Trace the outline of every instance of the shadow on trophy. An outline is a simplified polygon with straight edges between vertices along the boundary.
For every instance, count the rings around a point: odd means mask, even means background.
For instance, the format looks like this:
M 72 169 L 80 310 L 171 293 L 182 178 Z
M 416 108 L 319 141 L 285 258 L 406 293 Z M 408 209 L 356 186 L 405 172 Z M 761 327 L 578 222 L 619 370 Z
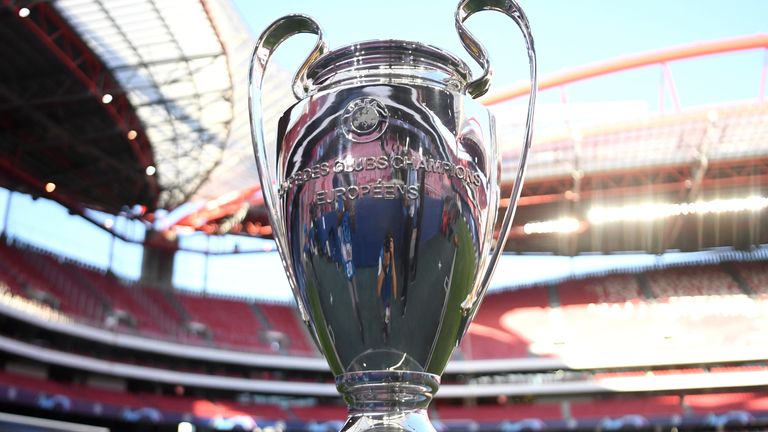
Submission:
M 484 71 L 475 79 L 466 64 L 454 55 L 425 44 L 399 40 L 379 40 L 363 42 L 328 51 L 318 24 L 305 15 L 290 15 L 276 20 L 260 35 L 251 60 L 249 91 L 252 135 L 260 179 L 276 243 L 300 313 L 335 376 L 338 389 L 350 408 L 343 431 L 434 431 L 425 411 L 438 388 L 443 370 L 477 310 L 503 248 L 522 186 L 531 135 L 536 84 L 536 68 L 533 41 L 526 16 L 513 0 L 463 0 L 456 11 L 456 29 L 465 48 Z M 492 114 L 477 100 L 490 86 L 491 70 L 485 49 L 463 25 L 473 13 L 486 10 L 504 13 L 521 29 L 527 46 L 531 82 L 526 129 L 520 140 L 522 149 L 510 197 L 500 197 L 500 162 Z M 294 77 L 293 90 L 297 102 L 284 112 L 277 125 L 276 156 L 267 154 L 261 112 L 262 80 L 269 58 L 280 43 L 298 33 L 316 34 L 318 42 Z M 499 210 L 501 201 L 510 202 L 503 213 Z

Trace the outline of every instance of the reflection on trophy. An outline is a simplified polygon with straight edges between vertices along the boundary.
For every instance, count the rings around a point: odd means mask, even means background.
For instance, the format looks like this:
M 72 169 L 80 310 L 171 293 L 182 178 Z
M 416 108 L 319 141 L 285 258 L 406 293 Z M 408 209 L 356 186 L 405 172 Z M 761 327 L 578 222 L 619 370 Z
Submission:
M 505 241 L 520 193 L 530 139 L 536 83 L 534 50 L 527 19 L 515 1 L 463 0 L 456 13 L 456 26 L 463 44 L 484 69 L 481 77 L 473 80 L 468 66 L 457 57 L 431 46 L 398 40 L 369 41 L 327 52 L 319 26 L 308 16 L 292 15 L 281 18 L 264 31 L 257 43 L 251 65 L 251 109 L 253 138 L 260 178 L 276 242 L 302 316 L 336 378 L 337 387 L 349 405 L 350 415 L 343 430 L 412 431 L 433 430 L 425 411 L 439 385 L 439 378 L 478 307 Z M 496 232 L 499 202 L 500 166 L 491 114 L 475 98 L 485 94 L 490 82 L 490 66 L 485 51 L 464 26 L 465 19 L 480 10 L 494 10 L 508 15 L 522 29 L 528 49 L 532 84 L 523 150 L 508 207 Z M 281 42 L 298 33 L 316 33 L 319 41 L 293 80 L 297 102 L 284 113 L 277 127 L 277 167 L 269 166 L 261 119 L 261 80 L 270 55 Z

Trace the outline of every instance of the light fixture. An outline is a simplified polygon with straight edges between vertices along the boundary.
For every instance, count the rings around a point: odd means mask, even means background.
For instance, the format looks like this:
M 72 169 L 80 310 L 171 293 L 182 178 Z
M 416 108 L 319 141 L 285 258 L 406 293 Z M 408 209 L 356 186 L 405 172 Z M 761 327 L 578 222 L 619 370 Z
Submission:
M 573 233 L 579 230 L 581 224 L 576 218 L 562 218 L 555 220 L 543 221 L 526 223 L 523 227 L 523 231 L 526 235 L 537 234 L 559 233 L 562 234 Z
M 731 199 L 721 199 L 706 201 L 700 201 L 688 203 L 650 203 L 617 207 L 595 207 L 588 212 L 587 217 L 590 223 L 597 224 L 626 221 L 651 221 L 676 216 L 696 214 L 698 215 L 728 213 L 746 211 L 758 211 L 768 208 L 768 197 L 752 196 L 751 197 Z
M 127 132 L 127 137 L 130 141 L 131 140 L 135 139 L 138 135 L 137 131 L 132 129 Z
M 108 104 L 113 100 L 113 96 L 111 94 L 107 93 L 105 93 L 102 97 L 102 101 L 104 104 Z
M 28 17 L 30 14 L 30 9 L 26 7 L 23 7 L 19 9 L 18 13 L 19 17 L 24 18 Z
M 196 431 L 194 425 L 190 423 L 185 421 L 186 422 L 180 422 L 177 427 L 177 431 L 180 432 L 192 432 Z
M 49 183 L 46 183 L 44 188 L 46 192 L 50 193 L 54 192 L 56 188 L 56 184 L 52 182 L 47 182 Z
M 156 169 L 155 166 L 151 165 L 150 165 L 146 167 L 145 171 L 146 175 L 151 176 L 155 174 L 156 173 Z

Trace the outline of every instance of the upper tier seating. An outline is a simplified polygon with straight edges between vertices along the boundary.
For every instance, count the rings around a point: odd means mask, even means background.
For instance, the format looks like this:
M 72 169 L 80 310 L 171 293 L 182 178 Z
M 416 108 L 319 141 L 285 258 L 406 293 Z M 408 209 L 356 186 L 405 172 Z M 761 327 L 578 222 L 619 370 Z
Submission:
M 241 300 L 220 298 L 221 297 L 177 293 L 176 297 L 182 305 L 192 320 L 206 325 L 210 331 L 212 339 L 219 345 L 225 347 L 269 351 L 270 347 L 263 333 L 265 329 L 251 308 L 251 304 Z
M 39 298 L 40 293 L 47 293 L 54 306 L 64 313 L 79 317 L 92 324 L 102 324 L 106 309 L 103 301 L 90 292 L 80 284 L 76 283 L 62 268 L 62 264 L 50 256 L 25 249 L 11 247 L 4 242 L 0 242 L 0 266 L 5 274 L 9 275 L 16 282 L 16 291 L 22 292 L 31 299 Z
M 69 265 L 61 267 L 79 274 L 83 284 L 88 284 L 95 290 L 99 291 L 105 295 L 113 311 L 126 311 L 134 321 L 134 326 L 147 334 L 155 334 L 159 336 L 165 334 L 175 334 L 178 330 L 178 324 L 172 322 L 164 316 L 160 309 L 142 293 L 138 292 L 141 288 L 137 286 L 129 286 L 122 283 L 110 275 L 68 268 L 73 266 Z
M 296 310 L 294 306 L 269 304 L 264 303 L 257 306 L 263 313 L 267 319 L 272 329 L 284 333 L 287 339 L 287 351 L 293 354 L 306 355 L 311 355 L 315 353 L 309 339 L 309 335 L 303 324 L 301 324 Z
M 734 266 L 749 288 L 756 294 L 763 296 L 768 295 L 768 265 L 764 262 L 746 262 L 744 263 L 735 263 Z
M 643 301 L 644 297 L 634 275 L 613 275 L 609 276 L 569 281 L 558 284 L 557 289 L 561 306 L 594 304 L 605 303 L 622 303 L 630 301 Z
M 683 267 L 660 270 L 649 272 L 647 276 L 651 290 L 657 299 L 664 300 L 675 297 L 739 295 L 743 293 L 735 280 L 718 266 L 698 266 L 696 267 Z

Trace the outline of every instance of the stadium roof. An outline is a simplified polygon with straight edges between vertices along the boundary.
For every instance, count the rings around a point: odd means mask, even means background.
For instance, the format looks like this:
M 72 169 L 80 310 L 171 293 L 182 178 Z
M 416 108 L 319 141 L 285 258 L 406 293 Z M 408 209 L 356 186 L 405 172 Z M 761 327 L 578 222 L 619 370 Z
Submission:
M 61 0 L 51 3 L 31 2 L 24 18 L 20 13 L 24 2 L 7 2 L 2 15 L 11 45 L 5 47 L 11 88 L 41 89 L 38 98 L 19 93 L 9 100 L 7 87 L 0 86 L 0 120 L 13 124 L 3 143 L 2 178 L 14 188 L 42 195 L 48 181 L 57 184 L 53 197 L 71 208 L 80 209 L 83 205 L 116 213 L 137 203 L 154 212 L 155 229 L 198 230 L 209 233 L 243 233 L 270 236 L 252 154 L 247 111 L 246 72 L 254 38 L 231 3 L 224 0 Z M 538 222 L 564 215 L 578 218 L 578 230 L 568 239 L 550 235 L 527 235 L 519 225 L 508 245 L 511 250 L 553 252 L 569 255 L 586 251 L 693 249 L 724 245 L 749 246 L 768 242 L 768 229 L 737 230 L 744 222 L 732 222 L 732 228 L 716 226 L 714 237 L 701 225 L 674 223 L 660 231 L 662 241 L 637 236 L 637 241 L 603 241 L 607 238 L 629 237 L 591 228 L 584 218 L 591 206 L 629 205 L 624 197 L 655 198 L 680 203 L 750 194 L 764 195 L 768 177 L 768 105 L 765 100 L 765 64 L 757 98 L 749 101 L 724 101 L 711 106 L 680 107 L 668 62 L 697 56 L 768 47 L 768 35 L 757 35 L 641 54 L 544 77 L 541 88 L 561 90 L 561 103 L 540 104 L 532 156 L 516 222 Z M 659 110 L 649 107 L 647 101 L 568 102 L 566 87 L 573 82 L 644 66 L 660 67 Z M 523 85 L 485 99 L 498 119 L 499 143 L 503 151 L 505 188 L 514 170 L 522 119 L 522 100 L 500 103 L 525 92 Z M 293 101 L 287 74 L 276 65 L 268 70 L 265 106 L 266 137 L 273 137 L 278 115 Z M 58 78 L 19 79 L 41 69 L 58 73 Z M 86 54 L 67 57 L 74 46 Z M 699 239 L 683 246 L 676 239 Z M 664 112 L 666 98 L 673 109 Z
M 157 205 L 161 208 L 173 208 L 187 201 L 221 160 L 233 117 L 232 86 L 225 48 L 206 8 L 205 2 L 180 0 L 58 0 L 55 5 L 114 74 L 143 124 L 155 156 L 155 169 L 161 189 Z
M 7 128 L 3 148 L 3 172 L 10 185 L 37 194 L 48 193 L 71 208 L 92 207 L 116 213 L 126 206 L 172 209 L 188 201 L 220 161 L 227 142 L 233 116 L 232 85 L 225 49 L 204 3 L 175 0 L 62 0 L 54 2 L 6 2 L 1 9 L 4 66 L 0 110 Z
M 38 3 L 28 9 L 4 1 L 0 6 L 0 50 L 0 129 L 0 179 L 6 185 L 38 195 L 48 194 L 74 209 L 86 205 L 115 211 L 127 203 L 138 203 L 153 206 L 157 199 L 159 188 L 155 178 L 146 176 L 144 168 L 156 162 L 142 123 L 112 71 L 105 67 L 103 60 L 86 45 L 67 21 L 49 3 Z

